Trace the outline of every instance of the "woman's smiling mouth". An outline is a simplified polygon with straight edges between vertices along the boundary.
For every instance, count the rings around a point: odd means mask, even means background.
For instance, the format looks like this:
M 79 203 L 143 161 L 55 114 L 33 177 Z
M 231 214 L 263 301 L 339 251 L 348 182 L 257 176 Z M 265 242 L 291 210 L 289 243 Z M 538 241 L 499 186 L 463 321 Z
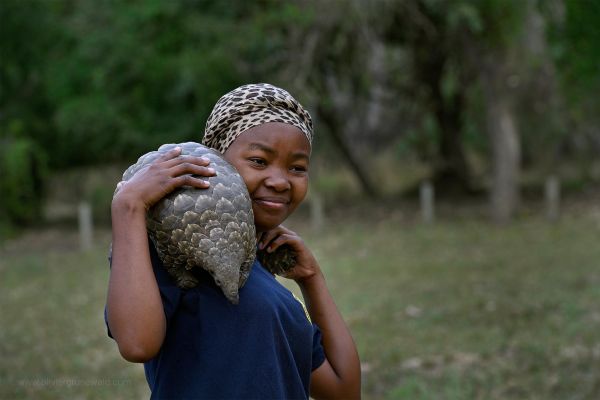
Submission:
M 265 209 L 272 210 L 281 210 L 285 208 L 289 205 L 290 199 L 283 197 L 266 196 L 268 197 L 256 197 L 252 200 L 258 205 Z

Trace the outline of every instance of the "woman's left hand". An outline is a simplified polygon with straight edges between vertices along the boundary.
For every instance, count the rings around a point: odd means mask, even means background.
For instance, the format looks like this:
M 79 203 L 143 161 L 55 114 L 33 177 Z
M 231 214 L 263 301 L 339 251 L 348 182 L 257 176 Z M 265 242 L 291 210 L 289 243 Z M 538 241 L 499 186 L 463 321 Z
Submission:
M 287 228 L 281 225 L 271 230 L 262 233 L 259 238 L 258 245 L 259 249 L 271 253 L 280 246 L 286 244 L 290 246 L 297 254 L 295 266 L 284 275 L 285 278 L 292 279 L 299 283 L 322 273 L 315 257 L 299 235 Z

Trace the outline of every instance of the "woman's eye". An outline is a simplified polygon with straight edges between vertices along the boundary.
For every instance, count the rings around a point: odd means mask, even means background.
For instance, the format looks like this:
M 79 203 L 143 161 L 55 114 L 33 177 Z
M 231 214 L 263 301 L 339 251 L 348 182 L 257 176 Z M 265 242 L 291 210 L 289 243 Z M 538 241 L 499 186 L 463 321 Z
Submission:
M 304 166 L 297 165 L 299 166 L 294 166 L 292 167 L 292 171 L 297 172 L 307 172 L 307 168 Z
M 250 158 L 249 161 L 255 164 L 263 166 L 266 165 L 266 161 L 264 159 L 258 158 Z

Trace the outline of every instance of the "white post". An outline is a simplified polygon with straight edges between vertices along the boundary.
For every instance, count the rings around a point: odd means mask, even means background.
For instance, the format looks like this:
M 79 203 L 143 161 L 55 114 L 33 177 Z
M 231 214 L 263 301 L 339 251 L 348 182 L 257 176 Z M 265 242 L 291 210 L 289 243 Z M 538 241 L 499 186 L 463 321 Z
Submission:
M 93 237 L 93 225 L 91 207 L 88 202 L 80 202 L 78 208 L 78 223 L 79 227 L 80 247 L 82 251 L 88 250 L 92 247 Z
M 559 218 L 560 200 L 560 184 L 558 178 L 555 176 L 550 176 L 546 179 L 545 186 L 546 218 L 551 221 L 555 221 Z
M 435 220 L 434 190 L 433 185 L 428 181 L 423 181 L 420 186 L 420 202 L 422 218 L 425 223 L 431 223 Z

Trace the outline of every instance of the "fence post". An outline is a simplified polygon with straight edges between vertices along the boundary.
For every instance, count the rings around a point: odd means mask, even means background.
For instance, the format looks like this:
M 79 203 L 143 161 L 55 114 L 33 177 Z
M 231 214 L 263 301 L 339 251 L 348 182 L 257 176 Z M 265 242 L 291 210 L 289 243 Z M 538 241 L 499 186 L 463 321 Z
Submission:
M 546 214 L 547 219 L 551 221 L 555 221 L 559 218 L 560 208 L 560 182 L 556 176 L 552 175 L 547 178 L 545 184 L 545 192 Z
M 422 218 L 425 223 L 433 223 L 435 216 L 435 209 L 434 189 L 432 184 L 428 181 L 423 181 L 420 186 L 420 202 Z
M 80 247 L 82 251 L 88 250 L 92 247 L 93 237 L 93 225 L 91 207 L 89 203 L 85 202 L 80 202 L 78 206 L 78 221 L 79 229 Z

